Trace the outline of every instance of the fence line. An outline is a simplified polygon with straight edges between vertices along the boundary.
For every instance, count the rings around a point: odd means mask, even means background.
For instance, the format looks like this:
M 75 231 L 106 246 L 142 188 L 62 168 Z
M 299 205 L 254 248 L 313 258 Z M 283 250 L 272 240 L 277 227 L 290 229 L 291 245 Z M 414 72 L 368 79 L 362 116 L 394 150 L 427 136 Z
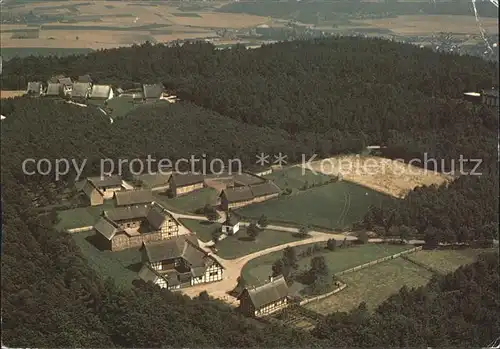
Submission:
M 392 259 L 411 253 L 421 250 L 422 250 L 422 246 L 419 246 L 396 254 L 378 259 L 371 262 L 360 265 L 356 267 L 345 270 L 335 274 L 335 276 L 339 276 L 356 271 L 360 270 L 373 265 Z
M 418 266 L 419 267 L 424 269 L 434 274 L 442 275 L 444 273 L 442 273 L 436 269 L 433 268 L 422 263 L 411 259 L 406 256 L 401 256 L 403 259 Z
M 323 299 L 341 291 L 347 287 L 347 286 L 348 285 L 344 284 L 332 291 L 315 297 L 306 299 L 299 302 L 300 307 L 301 306 L 309 303 L 315 301 Z

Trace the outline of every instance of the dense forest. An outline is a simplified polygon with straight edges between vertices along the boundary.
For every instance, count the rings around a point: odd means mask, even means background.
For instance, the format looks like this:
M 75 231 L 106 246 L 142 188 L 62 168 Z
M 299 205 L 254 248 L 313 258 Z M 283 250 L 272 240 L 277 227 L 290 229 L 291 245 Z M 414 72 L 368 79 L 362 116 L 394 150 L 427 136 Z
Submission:
M 478 240 L 495 236 L 498 182 L 496 110 L 461 101 L 462 90 L 489 87 L 499 74 L 495 66 L 476 58 L 445 55 L 385 41 L 338 38 L 324 40 L 287 42 L 253 50 L 237 49 L 218 51 L 212 45 L 201 43 L 172 47 L 146 45 L 96 52 L 84 56 L 14 59 L 4 64 L 1 89 L 24 88 L 27 81 L 47 78 L 59 73 L 75 77 L 89 72 L 96 81 L 126 88 L 149 82 L 162 82 L 183 100 L 180 104 L 144 106 L 112 124 L 97 110 L 47 100 L 23 97 L 2 101 L 0 112 L 8 118 L 2 121 L 2 305 L 3 343 L 10 346 L 99 347 L 219 346 L 278 347 L 485 345 L 500 331 L 494 319 L 500 315 L 496 285 L 498 281 L 498 260 L 495 254 L 419 290 L 402 290 L 371 315 L 361 308 L 350 314 L 335 314 L 327 318 L 312 334 L 250 322 L 216 301 L 201 298 L 193 300 L 140 283 L 133 291 L 118 290 L 110 280 L 100 280 L 82 257 L 69 235 L 53 230 L 55 215 L 36 215 L 35 206 L 55 203 L 62 188 L 72 183 L 74 172 L 58 183 L 48 176 L 23 176 L 20 163 L 28 157 L 89 159 L 84 175 L 95 174 L 100 158 L 164 157 L 175 158 L 204 153 L 226 159 L 237 157 L 250 166 L 257 152 L 284 152 L 298 162 L 300 153 L 327 155 L 358 151 L 368 144 L 387 144 L 387 156 L 407 158 L 422 157 L 424 153 L 449 162 L 459 156 L 483 159 L 480 176 L 464 176 L 444 188 L 421 188 L 383 210 L 370 212 L 362 223 L 395 234 L 404 227 L 432 237 L 433 241 L 446 241 L 455 233 L 455 239 Z

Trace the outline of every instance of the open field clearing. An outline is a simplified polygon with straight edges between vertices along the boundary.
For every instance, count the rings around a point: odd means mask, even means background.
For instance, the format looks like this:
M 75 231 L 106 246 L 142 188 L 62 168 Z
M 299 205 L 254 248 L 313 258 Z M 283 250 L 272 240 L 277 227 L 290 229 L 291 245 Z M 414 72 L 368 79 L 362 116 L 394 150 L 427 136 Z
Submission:
M 133 248 L 121 251 L 114 252 L 108 251 L 100 251 L 92 242 L 92 237 L 95 233 L 93 230 L 86 232 L 70 234 L 74 240 L 91 267 L 104 279 L 109 277 L 113 279 L 118 286 L 128 288 L 132 286 L 132 281 L 138 278 L 137 274 L 140 269 L 141 255 L 138 248 Z
M 23 90 L 0 90 L 0 99 L 18 97 L 23 95 L 27 92 Z
M 236 29 L 254 26 L 267 22 L 269 18 L 245 14 L 236 14 L 212 12 L 208 9 L 183 11 L 176 7 L 161 3 L 149 4 L 125 1 L 121 2 L 111 1 L 91 1 L 87 2 L 73 1 L 62 5 L 58 2 L 36 3 L 26 3 L 21 7 L 9 8 L 9 12 L 16 14 L 26 14 L 30 11 L 47 17 L 42 19 L 38 18 L 33 19 L 34 22 L 26 25 L 12 24 L 2 24 L 1 37 L 3 47 L 76 48 L 96 49 L 130 45 L 148 40 L 154 42 L 164 42 L 176 40 L 202 38 L 216 35 L 213 31 L 216 28 L 231 28 Z M 21 35 L 23 30 L 40 29 L 38 38 L 17 39 L 12 37 Z
M 460 250 L 428 250 L 420 251 L 407 255 L 407 258 L 418 263 L 420 263 L 436 271 L 444 274 L 452 272 L 461 266 L 473 263 L 476 261 L 477 256 L 484 252 L 493 251 L 493 249 L 462 249 Z
M 264 176 L 266 178 L 272 180 L 275 184 L 279 186 L 281 190 L 290 189 L 303 189 L 306 184 L 308 188 L 314 185 L 321 185 L 327 183 L 332 180 L 333 177 L 319 173 L 315 173 L 309 170 L 298 167 L 291 167 L 281 170 L 275 170 L 272 174 Z
M 310 267 L 311 258 L 318 256 L 323 256 L 331 274 L 337 273 L 377 259 L 396 254 L 405 250 L 412 248 L 413 246 L 378 244 L 368 244 L 343 248 L 338 247 L 335 251 L 329 251 L 324 248 L 310 256 L 299 259 L 298 264 L 300 269 L 304 270 Z M 250 284 L 258 284 L 266 280 L 272 271 L 272 266 L 274 262 L 282 257 L 283 252 L 279 251 L 259 257 L 247 263 L 242 270 L 242 275 L 246 282 Z M 298 255 L 302 253 L 313 246 L 313 244 L 294 247 Z M 321 248 L 325 246 L 325 243 L 320 243 Z
M 444 15 L 423 15 L 401 16 L 394 18 L 373 19 L 359 20 L 352 20 L 352 22 L 381 29 L 388 29 L 397 34 L 416 35 L 414 34 L 422 35 L 443 32 L 449 32 L 459 34 L 466 34 L 479 35 L 479 27 L 472 12 L 470 16 Z M 481 20 L 482 27 L 490 34 L 494 34 L 498 33 L 498 20 L 494 18 L 483 18 Z
M 362 302 L 366 302 L 368 310 L 373 310 L 391 295 L 398 292 L 405 284 L 408 288 L 423 286 L 430 280 L 433 275 L 432 273 L 412 263 L 401 258 L 397 258 L 361 270 L 356 272 L 346 274 L 342 276 L 342 280 L 347 284 L 347 288 L 334 295 L 318 301 L 309 303 L 305 305 L 306 308 L 325 315 L 336 311 L 349 311 L 357 307 Z
M 372 205 L 379 206 L 385 200 L 392 199 L 385 195 L 356 184 L 345 181 L 340 181 L 298 192 L 291 195 L 283 195 L 278 198 L 244 207 L 235 211 L 240 216 L 257 219 L 264 213 L 270 221 L 293 223 L 303 225 L 314 225 L 330 229 L 344 229 L 363 218 L 368 209 Z
M 218 251 L 217 255 L 224 259 L 235 259 L 261 250 L 295 241 L 301 240 L 303 239 L 293 235 L 293 233 L 271 230 L 265 230 L 261 231 L 255 240 L 249 239 L 246 233 L 246 230 L 243 226 L 235 235 L 230 236 L 216 243 L 216 247 Z
M 403 163 L 398 161 L 379 157 L 371 156 L 348 155 L 330 158 L 311 162 L 310 167 L 315 171 L 330 175 L 341 175 L 344 180 L 350 181 L 382 193 L 401 198 L 413 189 L 420 186 L 441 185 L 450 181 L 451 177 L 439 173 Z
M 212 234 L 216 229 L 219 230 L 221 229 L 221 224 L 214 222 L 197 220 L 191 219 L 181 218 L 180 221 L 184 226 L 192 232 L 195 232 L 198 239 L 204 242 L 208 242 L 212 240 Z
M 235 29 L 255 26 L 269 22 L 269 18 L 265 17 L 243 14 L 218 13 L 202 12 L 197 13 L 198 17 L 181 17 L 172 15 L 166 18 L 170 21 L 178 25 L 204 27 L 219 28 L 235 28 Z

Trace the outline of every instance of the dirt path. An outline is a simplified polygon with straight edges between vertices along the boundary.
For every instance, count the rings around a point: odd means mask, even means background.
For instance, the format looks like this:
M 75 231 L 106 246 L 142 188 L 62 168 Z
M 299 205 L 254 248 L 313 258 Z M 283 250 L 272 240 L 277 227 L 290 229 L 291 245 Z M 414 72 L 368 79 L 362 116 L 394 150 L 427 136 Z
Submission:
M 306 239 L 276 246 L 271 247 L 233 260 L 226 260 L 214 255 L 214 256 L 221 264 L 225 268 L 224 273 L 224 277 L 222 281 L 209 284 L 204 284 L 187 288 L 182 290 L 183 293 L 191 297 L 197 296 L 200 292 L 205 291 L 211 296 L 223 300 L 232 305 L 237 305 L 237 299 L 227 294 L 236 287 L 238 277 L 240 276 L 243 268 L 249 261 L 264 255 L 281 250 L 288 246 L 292 247 L 307 244 L 326 241 L 329 239 L 334 238 L 338 240 L 344 240 L 344 238 L 352 241 L 357 239 L 356 237 L 339 234 L 332 234 L 317 232 L 310 232 L 311 237 Z
M 199 285 L 179 290 L 190 297 L 198 296 L 200 292 L 205 291 L 212 297 L 220 299 L 231 305 L 237 306 L 237 299 L 227 293 L 234 289 L 237 284 L 237 280 L 240 275 L 243 268 L 248 262 L 254 259 L 268 254 L 274 252 L 282 250 L 288 246 L 293 247 L 313 243 L 326 241 L 332 238 L 341 241 L 345 239 L 352 241 L 358 240 L 356 236 L 350 235 L 353 232 L 333 233 L 328 233 L 317 231 L 309 231 L 309 238 L 272 247 L 246 255 L 237 259 L 227 260 L 211 253 L 209 247 L 212 243 L 206 243 L 199 241 L 201 247 L 209 253 L 225 268 L 222 281 L 212 283 Z M 291 233 L 299 232 L 298 228 L 275 225 L 267 225 L 266 229 Z M 183 218 L 205 221 L 208 220 L 205 216 L 181 214 L 170 212 L 176 219 Z M 374 243 L 383 242 L 380 238 L 368 239 L 368 243 Z M 417 240 L 412 240 L 407 242 L 413 244 L 423 243 L 423 241 Z M 217 221 L 222 222 L 227 218 L 223 213 Z M 181 226 L 182 232 L 187 233 L 190 232 L 186 227 Z M 243 226 L 248 226 L 250 222 L 239 222 Z

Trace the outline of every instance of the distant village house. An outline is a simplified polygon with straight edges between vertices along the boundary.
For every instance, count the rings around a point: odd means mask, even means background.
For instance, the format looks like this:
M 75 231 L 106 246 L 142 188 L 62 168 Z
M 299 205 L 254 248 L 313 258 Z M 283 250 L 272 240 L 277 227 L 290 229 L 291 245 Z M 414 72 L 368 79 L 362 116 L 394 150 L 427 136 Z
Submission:
M 56 83 L 61 84 L 62 91 L 64 95 L 70 95 L 72 91 L 73 85 L 72 79 L 63 75 L 58 75 L 49 79 L 48 84 L 52 83 Z
M 58 83 L 48 83 L 47 89 L 45 95 L 47 97 L 63 97 L 64 95 L 64 89 L 62 84 Z
M 159 99 L 163 97 L 164 87 L 162 84 L 144 84 L 142 87 L 143 99 L 147 101 L 150 100 L 155 100 Z
M 481 94 L 482 99 L 482 103 L 489 106 L 494 106 L 498 107 L 499 105 L 499 91 L 494 89 L 490 89 L 492 90 L 483 90 Z
M 37 82 L 29 82 L 27 88 L 26 94 L 30 96 L 38 97 L 42 95 L 44 91 L 42 82 L 41 82 L 35 81 Z
M 93 85 L 90 92 L 89 97 L 90 99 L 107 100 L 111 99 L 115 96 L 113 90 L 110 85 Z
M 88 83 L 74 82 L 71 94 L 71 99 L 75 101 L 85 101 L 88 97 L 91 89 L 91 85 L 92 84 Z

